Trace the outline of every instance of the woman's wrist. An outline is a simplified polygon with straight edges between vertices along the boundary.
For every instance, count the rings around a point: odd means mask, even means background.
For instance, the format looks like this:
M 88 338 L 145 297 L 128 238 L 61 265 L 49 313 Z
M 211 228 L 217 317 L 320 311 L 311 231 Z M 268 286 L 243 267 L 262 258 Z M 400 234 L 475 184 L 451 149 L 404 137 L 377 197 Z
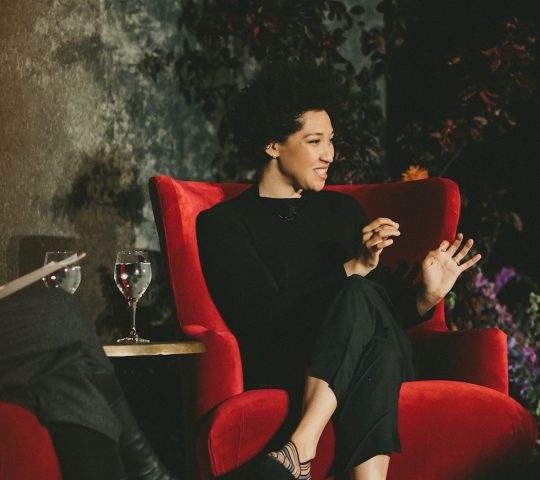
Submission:
M 427 312 L 437 305 L 443 298 L 434 293 L 428 291 L 424 288 L 419 290 L 416 300 L 417 309 L 420 316 L 424 316 Z

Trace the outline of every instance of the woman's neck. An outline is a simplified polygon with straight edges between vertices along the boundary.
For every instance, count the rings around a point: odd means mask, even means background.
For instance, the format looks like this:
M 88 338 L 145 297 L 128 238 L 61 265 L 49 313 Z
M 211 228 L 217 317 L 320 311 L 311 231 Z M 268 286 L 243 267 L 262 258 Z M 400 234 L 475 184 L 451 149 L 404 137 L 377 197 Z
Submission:
M 258 180 L 258 189 L 260 197 L 279 198 L 301 198 L 303 189 L 295 187 L 287 182 L 280 172 L 276 168 L 272 168 L 268 163 L 260 172 Z

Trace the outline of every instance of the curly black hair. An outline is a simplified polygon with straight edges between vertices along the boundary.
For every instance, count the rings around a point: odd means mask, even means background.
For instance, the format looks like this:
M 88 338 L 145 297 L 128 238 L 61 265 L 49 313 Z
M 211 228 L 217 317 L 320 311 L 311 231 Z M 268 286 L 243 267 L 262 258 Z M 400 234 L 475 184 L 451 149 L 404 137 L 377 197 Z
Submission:
M 236 105 L 231 110 L 230 119 L 234 141 L 242 163 L 255 168 L 262 165 L 271 158 L 264 151 L 266 146 L 272 142 L 284 143 L 289 136 L 302 128 L 301 115 L 310 110 L 325 110 L 331 117 L 338 110 L 340 103 L 339 87 L 337 77 L 329 66 L 318 66 L 315 62 L 297 62 L 293 63 L 267 63 L 239 95 Z

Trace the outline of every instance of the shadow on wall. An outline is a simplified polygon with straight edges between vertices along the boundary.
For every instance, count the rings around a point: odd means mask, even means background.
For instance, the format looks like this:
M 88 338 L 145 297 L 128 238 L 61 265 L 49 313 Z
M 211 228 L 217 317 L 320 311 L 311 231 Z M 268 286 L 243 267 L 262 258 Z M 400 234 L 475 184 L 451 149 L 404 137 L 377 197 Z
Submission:
M 142 189 L 138 182 L 139 171 L 131 158 L 125 156 L 114 150 L 110 151 L 104 149 L 99 151 L 94 155 L 83 154 L 77 174 L 69 194 L 57 194 L 53 201 L 53 212 L 56 217 L 65 215 L 75 227 L 80 234 L 86 234 L 89 228 L 95 226 L 87 223 L 82 224 L 78 221 L 85 209 L 89 210 L 100 211 L 112 220 L 117 216 L 120 221 L 131 222 L 132 227 L 143 221 L 142 211 L 144 204 L 144 197 Z
M 73 250 L 88 252 L 82 263 L 82 282 L 76 294 L 89 318 L 95 322 L 98 335 L 106 341 L 126 335 L 129 324 L 129 313 L 127 303 L 115 285 L 113 274 L 117 251 L 134 249 L 137 245 L 136 228 L 143 220 L 142 210 L 144 206 L 145 196 L 142 188 L 138 183 L 139 172 L 132 158 L 113 150 L 103 149 L 92 155 L 84 154 L 79 163 L 77 173 L 69 190 L 59 190 L 53 199 L 53 215 L 57 218 L 62 218 L 70 224 L 78 237 L 71 245 Z M 140 333 L 154 340 L 174 338 L 174 325 L 170 311 L 160 274 L 160 260 L 158 252 L 150 252 L 153 271 L 152 283 L 140 302 L 137 317 Z
M 87 252 L 87 257 L 81 262 L 82 278 L 80 286 L 75 294 L 88 318 L 95 323 L 98 334 L 102 340 L 107 341 L 127 334 L 130 318 L 127 302 L 117 288 L 113 276 L 116 253 L 121 250 L 129 250 L 136 247 L 136 228 L 143 220 L 144 192 L 138 181 L 139 172 L 131 160 L 111 152 L 102 151 L 93 156 L 84 155 L 70 189 L 57 194 L 52 198 L 53 216 L 72 226 L 73 236 L 48 235 L 16 235 L 8 239 L 7 250 L 7 271 L 10 278 L 15 278 L 43 266 L 46 251 L 64 251 Z M 170 307 L 167 284 L 162 273 L 160 252 L 149 251 L 153 272 L 151 285 L 140 300 L 137 316 L 138 329 L 141 335 L 154 340 L 172 340 L 180 333 Z M 39 281 L 32 288 L 46 288 Z

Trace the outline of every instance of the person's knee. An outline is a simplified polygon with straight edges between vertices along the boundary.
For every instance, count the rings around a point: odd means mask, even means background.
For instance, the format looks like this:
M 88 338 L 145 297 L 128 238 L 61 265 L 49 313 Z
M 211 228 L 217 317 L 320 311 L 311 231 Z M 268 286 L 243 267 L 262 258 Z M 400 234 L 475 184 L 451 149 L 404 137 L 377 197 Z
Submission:
M 331 307 L 333 315 L 336 320 L 341 319 L 358 327 L 359 322 L 365 325 L 369 330 L 374 331 L 375 321 L 375 317 L 374 304 L 370 287 L 360 275 L 351 275 L 346 280 L 342 286 Z M 342 315 L 334 315 L 339 311 Z
M 346 279 L 342 284 L 339 293 L 342 298 L 351 299 L 360 304 L 373 305 L 377 304 L 380 297 L 380 294 L 374 286 L 374 283 L 357 274 L 353 274 Z
M 401 356 L 396 346 L 386 339 L 373 336 L 372 343 L 373 356 L 379 367 L 382 370 L 388 375 L 394 375 L 399 376 L 402 368 L 402 361 Z
M 352 288 L 354 289 L 359 288 L 365 288 L 367 285 L 366 279 L 362 276 L 357 274 L 353 274 L 349 276 L 348 276 L 343 283 L 343 288 L 347 289 Z

